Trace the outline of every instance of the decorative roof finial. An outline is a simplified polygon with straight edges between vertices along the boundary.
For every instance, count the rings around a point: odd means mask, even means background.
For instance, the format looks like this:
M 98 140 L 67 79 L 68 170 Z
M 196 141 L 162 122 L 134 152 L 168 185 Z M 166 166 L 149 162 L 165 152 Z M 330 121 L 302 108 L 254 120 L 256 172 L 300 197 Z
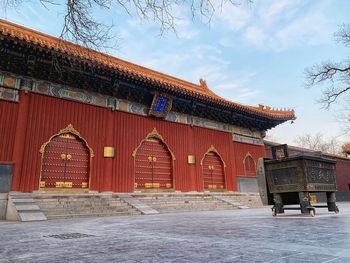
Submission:
M 208 87 L 205 80 L 201 78 L 200 77 L 199 83 L 200 81 L 200 86 L 205 89 L 208 89 Z
M 343 152 L 349 155 L 350 155 L 350 143 L 348 143 L 342 146 L 342 148 Z

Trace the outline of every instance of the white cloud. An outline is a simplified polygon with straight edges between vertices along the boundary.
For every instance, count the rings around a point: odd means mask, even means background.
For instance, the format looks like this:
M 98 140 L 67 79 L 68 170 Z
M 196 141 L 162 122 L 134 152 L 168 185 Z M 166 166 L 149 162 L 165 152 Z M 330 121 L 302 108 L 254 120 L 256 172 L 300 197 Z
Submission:
M 253 98 L 256 98 L 260 94 L 260 90 L 255 89 L 250 86 L 253 81 L 254 83 L 255 73 L 249 73 L 237 72 L 232 75 L 226 75 L 226 77 L 221 79 L 222 80 L 217 81 L 217 85 L 213 86 L 213 90 L 222 96 L 230 100 L 237 102 L 250 104 Z
M 288 17 L 296 11 L 301 5 L 301 0 L 274 0 L 269 2 L 271 3 L 269 5 L 266 1 L 261 7 L 259 11 L 260 16 L 265 24 L 271 24 L 284 18 Z M 267 6 L 267 8 L 263 7 Z
M 261 28 L 253 26 L 247 28 L 243 35 L 245 40 L 252 44 L 256 46 L 261 47 L 263 46 L 265 42 L 267 37 Z
M 181 39 L 185 39 L 190 40 L 188 39 L 193 39 L 199 36 L 200 31 L 195 28 L 193 22 L 192 22 L 187 19 L 179 19 L 176 25 L 176 30 L 177 36 Z
M 251 18 L 251 13 L 248 7 L 243 5 L 237 6 L 233 5 L 230 3 L 224 3 L 222 7 L 223 8 L 217 7 L 218 11 L 217 11 L 213 20 L 214 24 L 217 20 L 221 22 L 221 26 L 223 26 L 227 29 L 231 30 L 232 31 L 236 31 L 242 28 L 247 25 L 247 24 Z
M 305 45 L 315 45 L 324 43 L 329 40 L 332 31 L 331 26 L 331 18 L 327 17 L 326 14 L 331 2 L 327 1 L 313 2 L 312 3 L 299 0 L 271 0 L 262 2 L 255 2 L 250 8 L 242 6 L 238 7 L 231 6 L 224 9 L 220 16 L 222 22 L 228 35 L 223 37 L 218 41 L 220 45 L 226 47 L 235 47 L 235 42 L 237 42 L 237 36 L 243 41 L 240 45 L 245 43 L 261 49 L 265 49 L 273 51 L 282 51 L 289 48 Z
M 311 12 L 302 17 L 293 21 L 287 25 L 282 29 L 275 33 L 274 37 L 277 42 L 279 46 L 276 48 L 284 49 L 293 46 L 297 46 L 306 44 L 311 45 L 316 45 L 324 42 L 328 39 L 331 34 L 330 29 L 327 25 L 329 21 L 328 18 L 323 15 L 312 13 Z
M 260 92 L 259 90 L 243 89 L 244 90 L 240 90 L 240 91 L 235 97 L 234 95 L 234 100 L 238 101 L 243 102 L 249 101 L 252 97 L 256 97 Z

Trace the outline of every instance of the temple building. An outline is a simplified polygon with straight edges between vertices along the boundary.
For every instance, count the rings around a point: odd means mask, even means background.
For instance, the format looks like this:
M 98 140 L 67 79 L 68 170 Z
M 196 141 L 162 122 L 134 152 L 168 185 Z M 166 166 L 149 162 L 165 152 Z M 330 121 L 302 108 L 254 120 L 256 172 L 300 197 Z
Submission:
M 221 98 L 209 89 L 205 81 L 201 79 L 198 84 L 191 83 L 51 36 L 0 19 L 0 169 L 11 172 L 10 191 L 29 192 L 68 189 L 72 191 L 129 192 L 149 190 L 186 192 L 191 191 L 234 191 L 246 189 L 255 180 L 257 159 L 266 155 L 263 138 L 266 131 L 286 121 L 295 119 L 294 110 L 276 110 L 266 106 L 247 106 Z

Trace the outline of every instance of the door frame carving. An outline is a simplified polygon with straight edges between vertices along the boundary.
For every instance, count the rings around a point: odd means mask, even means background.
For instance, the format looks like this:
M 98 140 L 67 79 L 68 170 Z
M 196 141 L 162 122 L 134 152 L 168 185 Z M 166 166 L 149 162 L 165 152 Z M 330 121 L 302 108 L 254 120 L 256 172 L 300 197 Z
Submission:
M 172 169 L 172 175 L 171 173 L 172 181 L 172 188 L 170 189 L 174 189 L 175 184 L 174 167 L 174 162 L 176 159 L 175 155 L 173 153 L 170 149 L 168 145 L 165 141 L 162 136 L 157 130 L 155 127 L 152 132 L 148 133 L 146 137 L 143 139 L 141 141 L 137 147 L 134 150 L 132 154 L 132 155 L 134 159 L 134 168 L 133 177 L 134 175 L 133 182 L 134 182 L 133 187 L 135 192 L 136 173 L 136 156 L 137 152 L 144 142 L 150 139 L 154 139 L 158 140 L 163 144 L 164 144 L 168 152 L 170 153 L 172 162 L 171 161 Z
M 203 161 L 205 157 L 208 153 L 213 152 L 217 154 L 221 160 L 224 166 L 224 168 L 226 168 L 226 164 L 223 159 L 221 155 L 212 144 L 209 149 L 205 152 L 202 158 L 200 163 L 202 167 L 203 163 Z
M 89 182 L 88 183 L 88 188 L 81 188 L 87 190 L 91 189 L 90 188 L 91 178 L 91 169 L 92 158 L 94 157 L 94 153 L 92 149 L 88 144 L 86 140 L 80 135 L 80 132 L 75 129 L 72 124 L 69 124 L 69 125 L 55 134 L 50 137 L 49 140 L 42 144 L 39 150 L 39 152 L 41 155 L 40 178 L 39 176 L 39 185 L 38 189 L 41 189 L 40 185 L 42 174 L 42 170 L 43 162 L 45 151 L 46 146 L 50 143 L 52 139 L 59 136 L 63 134 L 69 133 L 74 135 L 80 139 L 87 148 L 89 153 L 89 161 L 88 178 Z M 72 188 L 75 189 L 79 189 L 77 188 Z M 54 189 L 56 188 L 51 188 Z M 58 190 L 60 189 L 55 189 Z

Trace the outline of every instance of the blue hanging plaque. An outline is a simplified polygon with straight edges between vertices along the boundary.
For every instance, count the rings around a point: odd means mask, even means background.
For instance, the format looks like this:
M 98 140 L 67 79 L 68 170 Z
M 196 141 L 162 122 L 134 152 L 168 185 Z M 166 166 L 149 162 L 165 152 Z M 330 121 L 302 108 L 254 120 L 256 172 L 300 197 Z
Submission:
M 172 105 L 172 98 L 169 98 L 167 95 L 161 94 L 156 93 L 154 96 L 150 111 L 149 110 L 149 114 L 158 117 L 162 117 L 164 118 L 170 110 Z

